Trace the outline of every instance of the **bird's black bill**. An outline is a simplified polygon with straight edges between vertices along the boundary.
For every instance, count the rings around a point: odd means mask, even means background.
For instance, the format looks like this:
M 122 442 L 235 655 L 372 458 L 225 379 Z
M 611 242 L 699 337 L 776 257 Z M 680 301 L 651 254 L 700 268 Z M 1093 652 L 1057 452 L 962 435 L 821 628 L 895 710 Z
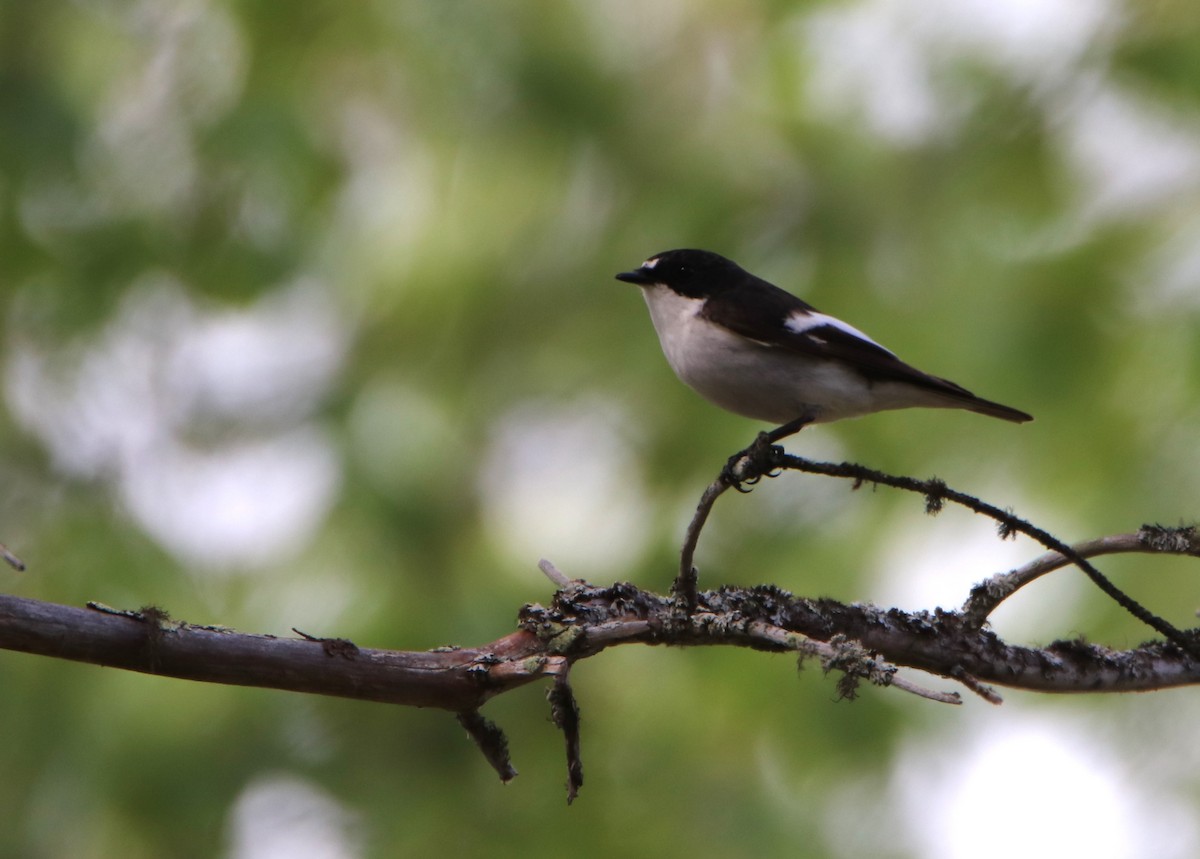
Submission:
M 632 271 L 619 273 L 615 276 L 618 280 L 639 285 L 648 285 L 655 282 L 647 273 L 641 270 L 636 270 Z

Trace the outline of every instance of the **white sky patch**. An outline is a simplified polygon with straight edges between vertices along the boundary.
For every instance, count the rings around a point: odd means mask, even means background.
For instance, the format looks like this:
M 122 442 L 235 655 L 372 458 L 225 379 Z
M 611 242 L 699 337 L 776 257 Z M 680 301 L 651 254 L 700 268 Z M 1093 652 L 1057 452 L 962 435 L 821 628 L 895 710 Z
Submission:
M 1021 712 L 1018 701 L 997 709 L 981 703 L 920 723 L 919 733 L 903 740 L 892 761 L 890 782 L 866 771 L 830 784 L 771 754 L 769 745 L 759 757 L 766 797 L 784 823 L 796 822 L 800 834 L 819 826 L 830 855 L 852 859 L 869 856 L 939 859 L 1060 859 L 1067 856 L 1094 859 L 1184 859 L 1198 854 L 1200 838 L 1192 797 L 1196 787 L 1193 719 L 1175 703 L 1159 706 L 1147 696 L 1131 699 L 1104 699 L 1103 723 L 1062 699 L 1053 714 Z M 1114 730 L 1114 711 L 1125 710 L 1129 723 Z M 813 808 L 813 795 L 825 797 L 824 807 Z
M 1089 50 L 1094 52 L 1116 20 L 1112 0 L 1020 0 L 1002 5 L 981 0 L 927 0 L 918 4 L 900 0 L 863 0 L 856 3 L 825 7 L 803 19 L 800 37 L 814 68 L 808 94 L 814 109 L 835 119 L 857 118 L 873 133 L 897 145 L 918 144 L 950 132 L 970 105 L 970 88 L 959 87 L 943 71 L 965 61 L 986 64 L 1017 84 L 1048 92 L 1066 84 L 1087 64 Z
M 944 731 L 909 742 L 896 760 L 890 794 L 915 855 L 935 859 L 1057 859 L 1064 856 L 1085 856 L 1091 859 L 1132 859 L 1149 856 L 1177 859 L 1197 855 L 1197 829 L 1189 802 L 1160 792 L 1135 761 L 1123 761 L 1107 737 L 1095 731 L 1087 719 L 1076 714 L 1031 716 L 985 711 L 973 717 L 969 730 L 957 737 Z
M 313 412 L 335 378 L 345 351 L 347 335 L 322 288 L 311 282 L 279 290 L 248 307 L 235 309 L 202 307 L 193 302 L 181 286 L 165 275 L 152 275 L 131 287 L 109 323 L 93 336 L 65 344 L 39 344 L 20 334 L 10 337 L 4 392 L 14 418 L 42 441 L 59 471 L 76 478 L 109 480 L 137 522 L 181 561 L 212 570 L 267 563 L 306 545 L 332 503 L 341 481 L 335 446 L 312 420 Z M 24 294 L 16 301 L 36 304 L 36 294 Z
M 881 348 L 885 348 L 860 330 L 836 318 L 822 313 L 809 311 L 797 311 L 789 316 L 784 326 L 795 333 L 801 333 L 824 326 L 833 327 Z
M 228 859 L 354 859 L 363 855 L 357 816 L 347 810 L 331 795 L 309 781 L 294 776 L 280 775 L 259 779 L 249 784 L 238 797 L 230 813 L 228 824 Z
M 860 120 L 871 132 L 897 145 L 915 144 L 938 135 L 946 126 L 944 111 L 934 92 L 928 60 L 922 55 L 922 47 L 899 21 L 896 3 L 875 1 L 825 8 L 806 18 L 802 31 L 803 51 L 814 66 L 808 93 L 812 108 L 838 122 L 848 117 Z
M 315 428 L 303 427 L 288 432 L 228 443 L 210 451 L 171 441 L 139 452 L 125 467 L 118 487 L 127 507 L 148 534 L 181 558 L 214 570 L 243 565 L 264 565 L 293 552 L 312 538 L 332 503 L 340 484 L 340 465 L 332 442 Z
M 981 59 L 1015 81 L 1038 86 L 1054 86 L 1070 78 L 1084 63 L 1088 51 L 1103 47 L 1104 37 L 1117 23 L 1117 10 L 1112 0 L 1009 0 L 1001 4 L 984 0 L 935 0 L 915 5 L 891 0 L 892 4 L 903 7 L 912 25 L 931 48 L 955 58 L 970 56 Z
M 503 415 L 497 423 L 481 469 L 479 490 L 488 532 L 497 545 L 523 570 L 546 557 L 571 577 L 620 575 L 643 551 L 649 537 L 648 521 L 652 518 L 640 480 L 636 454 L 620 429 L 630 421 L 615 405 L 596 400 L 571 403 L 526 403 Z
M 880 541 L 875 563 L 876 577 L 868 589 L 873 603 L 910 610 L 955 609 L 961 606 L 972 586 L 990 575 L 1012 569 L 1041 552 L 1011 541 L 998 540 L 993 522 L 953 510 L 945 510 L 935 519 L 914 519 L 912 511 L 897 513 L 898 520 Z
M 880 542 L 874 567 L 877 571 L 868 591 L 872 603 L 912 610 L 959 609 L 974 585 L 995 574 L 1010 571 L 1043 554 L 1046 550 L 1026 538 L 999 540 L 992 520 L 948 507 L 936 518 L 914 519 L 911 511 L 898 514 L 898 521 Z M 1081 572 L 1064 568 L 1040 579 L 1006 601 L 991 619 L 999 633 L 1014 640 L 1042 640 L 1070 632 L 1073 619 L 1070 609 L 1090 584 Z
M 1200 187 L 1200 124 L 1125 90 L 1108 75 L 1107 60 L 1112 35 L 1122 23 L 1122 12 L 1112 0 L 1020 0 L 1002 5 L 981 0 L 933 0 L 915 4 L 902 0 L 864 0 L 824 9 L 802 18 L 801 37 L 813 67 L 808 94 L 813 109 L 834 121 L 857 119 L 872 133 L 897 145 L 918 145 L 950 133 L 971 108 L 977 89 L 954 71 L 961 63 L 982 64 L 1032 94 L 1042 106 L 1049 131 L 1056 137 L 1069 170 L 1075 174 L 1079 196 L 1077 221 L 1086 228 L 1098 220 L 1135 217 L 1172 204 L 1186 205 Z
M 1060 120 L 1054 127 L 1079 184 L 1083 219 L 1133 217 L 1168 203 L 1193 197 L 1200 187 L 1200 125 L 1124 92 L 1113 85 L 1092 82 L 1053 107 Z
M 129 39 L 130 50 L 125 62 L 112 64 L 121 71 L 107 85 L 105 103 L 95 123 L 95 132 L 81 149 L 81 166 L 92 192 L 117 212 L 129 211 L 150 216 L 182 217 L 188 215 L 199 175 L 193 144 L 193 131 L 225 115 L 241 94 L 247 66 L 247 52 L 235 19 L 218 5 L 199 3 L 135 4 L 123 6 L 123 32 Z
M 253 307 L 224 310 L 208 309 L 194 315 L 172 348 L 166 372 L 169 385 L 187 399 L 187 409 L 235 419 L 284 420 L 310 414 L 331 386 L 346 349 L 346 333 L 339 321 L 339 312 L 321 283 L 303 279 L 285 289 L 265 296 Z
M 928 61 L 922 54 L 922 48 L 896 17 L 893 3 L 871 1 L 849 6 L 823 8 L 805 23 L 803 37 L 805 51 L 814 66 L 808 94 L 812 108 L 834 120 L 857 119 L 873 133 L 898 145 L 915 144 L 935 136 L 946 124 L 943 106 L 937 102 Z

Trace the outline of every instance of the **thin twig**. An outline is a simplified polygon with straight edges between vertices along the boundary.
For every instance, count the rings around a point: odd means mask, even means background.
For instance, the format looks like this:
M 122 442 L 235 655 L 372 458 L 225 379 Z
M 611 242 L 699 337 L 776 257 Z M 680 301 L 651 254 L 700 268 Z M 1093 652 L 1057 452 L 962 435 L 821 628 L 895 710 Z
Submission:
M 1014 570 L 993 576 L 976 586 L 962 608 L 964 620 L 975 628 L 979 628 L 1002 602 L 1026 585 L 1051 572 L 1073 563 L 1071 559 L 1053 550 Z M 1110 554 L 1139 553 L 1161 553 L 1197 555 L 1194 528 L 1162 529 L 1157 526 L 1145 526 L 1139 532 L 1101 537 L 1072 545 L 1071 549 L 1079 557 L 1088 558 Z M 1174 540 L 1164 540 L 1159 537 L 1164 533 L 1183 538 Z
M 0 557 L 13 568 L 18 571 L 24 571 L 26 567 L 25 563 L 5 545 L 0 542 Z
M 951 489 L 939 479 L 921 480 L 909 477 L 893 475 L 852 463 L 830 463 L 818 462 L 792 455 L 780 454 L 773 463 L 776 467 L 851 479 L 859 483 L 880 484 L 925 495 L 927 513 L 937 513 L 947 500 L 999 522 L 999 534 L 1004 539 L 1015 533 L 1022 533 L 1067 558 L 1078 567 L 1105 593 L 1136 618 L 1157 631 L 1173 644 L 1194 657 L 1200 657 L 1200 644 L 1166 620 L 1154 614 L 1116 586 L 1096 568 L 1067 545 L 1044 530 L 1015 515 L 968 494 Z
M 707 487 L 702 496 L 686 532 L 681 554 L 680 569 L 671 591 L 684 605 L 688 614 L 694 613 L 697 607 L 698 574 L 694 564 L 694 556 L 701 531 L 715 502 L 731 485 L 720 477 Z
M 753 622 L 747 626 L 747 633 L 752 637 L 770 643 L 783 649 L 788 649 L 820 658 L 825 661 L 831 661 L 837 657 L 837 650 L 833 646 L 764 622 Z M 962 703 L 961 696 L 954 692 L 940 692 L 921 686 L 891 672 L 885 684 L 925 699 L 937 702 L 958 705 Z
M 563 733 L 568 768 L 567 799 L 568 804 L 573 803 L 583 782 L 583 772 L 580 745 L 580 711 L 569 681 L 568 675 L 564 673 L 556 678 L 554 683 L 547 691 L 547 698 L 550 704 L 553 722 Z
M 893 675 L 889 685 L 897 689 L 908 692 L 922 698 L 946 704 L 959 705 L 963 703 L 960 695 L 955 692 L 941 692 L 923 687 L 911 682 L 899 675 Z
M 475 708 L 457 713 L 458 723 L 464 728 L 504 783 L 508 783 L 519 774 L 513 766 L 510 758 L 507 739 L 502 730 L 493 722 L 485 717 Z
M 690 616 L 697 608 L 698 573 L 694 565 L 694 556 L 701 531 L 718 497 L 731 487 L 743 493 L 751 490 L 742 488 L 743 483 L 755 484 L 763 476 L 773 476 L 770 461 L 784 452 L 775 443 L 797 433 L 814 420 L 815 415 L 806 414 L 767 432 L 760 432 L 751 445 L 729 458 L 718 477 L 704 491 L 686 533 L 681 553 L 680 568 L 672 589 L 675 598 L 681 602 Z
M 544 573 L 549 580 L 559 588 L 567 587 L 572 581 L 563 573 L 550 561 L 546 559 L 541 559 L 538 564 L 539 569 Z
M 952 677 L 960 682 L 970 691 L 992 704 L 999 705 L 1003 704 L 1003 699 L 992 687 L 980 682 L 979 680 L 959 667 L 951 673 Z

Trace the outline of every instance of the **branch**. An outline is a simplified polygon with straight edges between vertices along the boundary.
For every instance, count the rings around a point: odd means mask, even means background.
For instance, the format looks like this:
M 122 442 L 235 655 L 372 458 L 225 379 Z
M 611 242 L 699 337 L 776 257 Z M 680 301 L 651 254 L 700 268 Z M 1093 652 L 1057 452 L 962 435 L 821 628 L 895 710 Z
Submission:
M 1042 649 L 1009 645 L 959 612 L 910 612 L 796 597 L 776 587 L 725 587 L 697 593 L 694 613 L 680 613 L 677 599 L 619 583 L 606 588 L 570 580 L 546 561 L 541 568 L 560 586 L 549 606 L 527 605 L 519 612 L 519 630 L 480 647 L 411 652 L 362 648 L 343 638 L 261 636 L 176 621 L 158 607 L 125 612 L 94 604 L 84 609 L 0 594 L 0 648 L 185 679 L 336 696 L 452 711 L 504 781 L 515 776 L 503 732 L 477 711 L 488 699 L 545 677 L 556 680 L 550 692 L 553 719 L 563 732 L 568 756 L 568 798 L 573 799 L 582 783 L 578 705 L 566 679 L 571 665 L 617 645 L 734 646 L 819 660 L 824 671 L 839 673 L 839 696 L 853 698 L 861 679 L 945 703 L 961 703 L 956 692 L 930 690 L 899 674 L 901 668 L 914 668 L 960 684 L 995 704 L 1000 699 L 986 683 L 1047 692 L 1131 692 L 1200 684 L 1200 662 L 1170 643 L 1153 643 L 1120 652 L 1079 641 L 1056 642 Z M 1192 547 L 1179 533 L 1159 529 L 1158 543 Z
M 864 483 L 880 484 L 925 496 L 927 514 L 936 515 L 948 501 L 995 520 L 1002 540 L 1020 532 L 1067 559 L 1086 574 L 1100 589 L 1129 613 L 1164 636 L 1167 640 L 1196 657 L 1200 657 L 1200 640 L 1192 633 L 1186 633 L 1150 611 L 1120 589 L 1082 556 L 1048 532 L 1017 516 L 968 494 L 950 488 L 937 477 L 925 480 L 890 474 L 850 462 L 836 463 L 818 462 L 787 454 L 781 447 L 765 444 L 766 434 L 760 434 L 758 441 L 739 456 L 743 469 L 740 478 L 752 482 L 762 476 L 773 476 L 777 469 L 788 469 L 854 480 L 856 488 Z M 730 482 L 731 461 L 716 482 Z
M 494 695 L 565 670 L 566 658 L 548 651 L 534 635 L 520 630 L 479 648 L 446 648 L 422 653 L 360 648 L 343 639 L 286 638 L 240 633 L 223 628 L 176 622 L 158 608 L 125 613 L 94 604 L 84 609 L 0 594 L 0 648 L 183 679 L 285 690 L 463 712 L 476 709 Z
M 719 475 L 704 491 L 686 533 L 681 555 L 681 566 L 672 590 L 687 613 L 695 612 L 697 603 L 698 574 L 693 561 L 701 532 L 715 502 L 729 487 L 745 493 L 764 477 L 775 477 L 785 469 L 854 480 L 855 490 L 864 483 L 887 486 L 924 495 L 927 514 L 936 515 L 948 501 L 995 520 L 1002 540 L 1020 532 L 1050 549 L 1052 553 L 1034 562 L 1035 569 L 1052 563 L 1051 570 L 1068 562 L 1078 567 L 1106 594 L 1129 613 L 1193 656 L 1200 657 L 1200 641 L 1192 634 L 1186 634 L 1165 619 L 1151 612 L 1115 585 L 1085 558 L 1090 546 L 1081 554 L 1049 533 L 1007 510 L 1003 510 L 976 497 L 949 487 L 940 479 L 919 480 L 908 476 L 894 475 L 849 462 L 837 463 L 819 462 L 789 454 L 774 442 L 800 431 L 811 420 L 806 416 L 768 432 L 762 432 L 750 446 L 729 458 Z M 984 585 L 990 591 L 982 593 L 976 588 L 968 605 L 967 617 L 978 627 L 982 625 L 996 605 L 1027 581 L 1021 575 L 1008 578 L 998 577 Z M 1193 532 L 1186 539 L 1175 533 L 1175 541 L 1185 546 L 1195 546 L 1198 540 Z M 1063 564 L 1055 564 L 1054 557 L 1063 559 Z M 1045 573 L 1035 572 L 1029 580 Z
M 1194 527 L 1168 528 L 1156 525 L 1144 525 L 1137 533 L 1108 536 L 1076 544 L 1070 548 L 1075 556 L 1087 558 L 1110 554 L 1141 553 L 1186 555 L 1200 557 L 1200 535 Z M 965 620 L 974 626 L 981 626 L 992 612 L 1006 599 L 1023 587 L 1048 573 L 1073 563 L 1071 559 L 1058 552 L 1049 552 L 1015 570 L 994 576 L 974 587 L 962 610 Z
M 570 805 L 577 796 L 579 790 L 583 783 L 582 760 L 580 750 L 580 711 L 566 674 L 560 674 L 547 692 L 547 699 L 550 704 L 553 723 L 563 732 L 568 768 L 567 801 Z
M 883 663 L 920 670 L 962 683 L 990 700 L 994 695 L 982 683 L 1054 693 L 1145 691 L 1200 683 L 1200 662 L 1171 643 L 1150 643 L 1122 652 L 1077 640 L 1055 642 L 1041 649 L 1007 644 L 989 630 L 970 627 L 960 612 L 911 612 L 797 597 L 773 586 L 725 587 L 699 593 L 697 613 L 680 618 L 671 599 L 621 583 L 604 589 L 578 582 L 557 593 L 550 607 L 525 606 L 520 625 L 574 660 L 590 657 L 617 643 L 637 643 L 682 646 L 729 645 L 770 652 L 788 651 L 821 657 L 826 670 L 849 671 L 874 682 L 892 670 Z M 861 646 L 860 653 L 870 654 L 879 673 L 872 675 L 867 664 L 846 659 L 845 648 L 850 641 Z
M 1069 546 L 1029 522 L 934 479 L 922 480 L 880 472 L 852 463 L 821 463 L 786 454 L 775 442 L 807 424 L 807 416 L 759 436 L 753 445 L 733 456 L 703 495 L 687 531 L 670 597 L 619 583 L 606 588 L 571 579 L 546 560 L 538 565 L 557 590 L 549 607 L 531 604 L 520 609 L 517 631 L 475 648 L 446 647 L 424 652 L 366 649 L 344 638 L 325 638 L 294 630 L 300 638 L 279 638 L 175 621 L 159 607 L 119 611 L 92 602 L 86 610 L 0 594 L 0 648 L 184 679 L 303 692 L 452 711 L 503 781 L 516 777 L 503 731 L 478 711 L 489 698 L 546 677 L 555 681 L 547 693 L 553 722 L 563 734 L 567 760 L 567 799 L 573 802 L 583 782 L 579 707 L 568 679 L 572 664 L 617 645 L 734 646 L 819 660 L 825 673 L 836 672 L 839 698 L 854 698 L 862 679 L 940 703 L 961 704 L 959 693 L 929 689 L 898 673 L 901 668 L 916 669 L 959 684 L 994 705 L 1002 701 L 990 684 L 1054 693 L 1147 691 L 1200 683 L 1200 630 L 1180 631 L 1123 593 L 1085 559 L 1104 554 L 1140 552 L 1200 555 L 1200 536 L 1195 529 L 1145 525 L 1137 534 L 1116 535 Z M 797 597 L 774 586 L 699 591 L 693 554 L 715 501 L 730 487 L 745 492 L 763 477 L 775 477 L 784 468 L 890 486 L 924 495 L 927 513 L 936 513 L 949 501 L 996 520 L 1001 538 L 1022 532 L 1052 551 L 975 587 L 961 611 L 911 612 Z M 1078 639 L 1031 648 L 1009 645 L 984 626 L 988 616 L 1008 596 L 1041 576 L 1069 564 L 1077 566 L 1118 603 L 1168 638 L 1119 652 Z M 0 543 L 0 558 L 17 567 L 24 564 Z
M 458 713 L 458 720 L 498 774 L 502 782 L 506 784 L 518 775 L 509 756 L 507 739 L 500 728 L 481 714 L 477 709 Z
M 572 663 L 618 645 L 733 646 L 819 658 L 827 670 L 849 671 L 877 683 L 896 666 L 914 668 L 955 681 L 966 677 L 1010 687 L 1049 692 L 1116 692 L 1145 691 L 1200 683 L 1200 663 L 1169 643 L 1153 643 L 1120 652 L 1081 642 L 1056 642 L 1042 649 L 1008 645 L 991 632 L 972 628 L 962 612 L 911 612 L 797 597 L 773 586 L 725 587 L 698 593 L 698 612 L 681 618 L 671 598 L 622 583 L 602 588 L 576 580 L 556 593 L 549 607 L 530 603 L 519 612 L 519 630 L 477 647 L 412 652 L 357 647 L 345 639 L 291 638 L 250 634 L 171 620 L 163 610 L 120 611 L 100 606 L 83 609 L 0 594 L 0 648 L 183 679 L 311 693 L 465 713 L 476 709 L 493 697 L 540 679 L 564 676 Z M 876 661 L 853 663 L 846 659 L 846 641 L 861 644 Z
M 698 572 L 694 565 L 694 555 L 702 529 L 717 499 L 733 484 L 726 480 L 724 474 L 708 486 L 703 494 L 685 534 L 685 539 L 681 552 L 681 565 L 671 591 L 681 602 L 688 615 L 696 610 L 698 595 Z
M 702 529 L 717 499 L 730 487 L 747 494 L 756 483 L 764 476 L 776 477 L 776 459 L 785 452 L 774 443 L 798 432 L 813 421 L 814 416 L 807 414 L 767 432 L 760 432 L 752 445 L 730 457 L 718 476 L 705 490 L 687 529 L 681 552 L 681 563 L 672 591 L 686 613 L 695 612 L 697 602 L 698 573 L 694 565 L 694 556 Z
M 25 563 L 5 545 L 0 542 L 0 556 L 9 566 L 18 571 L 24 571 L 26 567 Z

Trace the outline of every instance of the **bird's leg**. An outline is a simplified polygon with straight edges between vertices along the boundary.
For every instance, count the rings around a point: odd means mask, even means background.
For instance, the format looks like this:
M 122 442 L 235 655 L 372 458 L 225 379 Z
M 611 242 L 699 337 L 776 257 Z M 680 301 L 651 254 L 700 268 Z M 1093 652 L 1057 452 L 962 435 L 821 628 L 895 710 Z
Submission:
M 801 417 L 768 431 L 760 432 L 754 442 L 748 447 L 729 458 L 720 475 L 720 481 L 742 493 L 749 493 L 751 488 L 744 488 L 743 483 L 751 487 L 764 476 L 771 477 L 776 476 L 776 457 L 782 454 L 784 450 L 775 443 L 796 433 L 815 419 L 814 414 L 805 412 Z
M 731 487 L 746 494 L 752 490 L 742 487 L 743 482 L 752 485 L 758 482 L 763 475 L 774 476 L 778 473 L 776 464 L 784 449 L 774 443 L 795 433 L 816 419 L 816 412 L 807 412 L 800 417 L 767 432 L 761 432 L 751 445 L 730 458 L 715 481 L 705 490 L 687 530 L 681 554 L 680 570 L 672 589 L 675 602 L 689 618 L 695 613 L 699 603 L 698 572 L 693 564 L 694 556 L 701 531 L 717 498 Z
M 815 421 L 816 415 L 811 412 L 805 412 L 802 416 L 767 432 L 759 434 L 759 442 L 766 436 L 766 443 L 772 444 L 797 433 L 807 425 Z

